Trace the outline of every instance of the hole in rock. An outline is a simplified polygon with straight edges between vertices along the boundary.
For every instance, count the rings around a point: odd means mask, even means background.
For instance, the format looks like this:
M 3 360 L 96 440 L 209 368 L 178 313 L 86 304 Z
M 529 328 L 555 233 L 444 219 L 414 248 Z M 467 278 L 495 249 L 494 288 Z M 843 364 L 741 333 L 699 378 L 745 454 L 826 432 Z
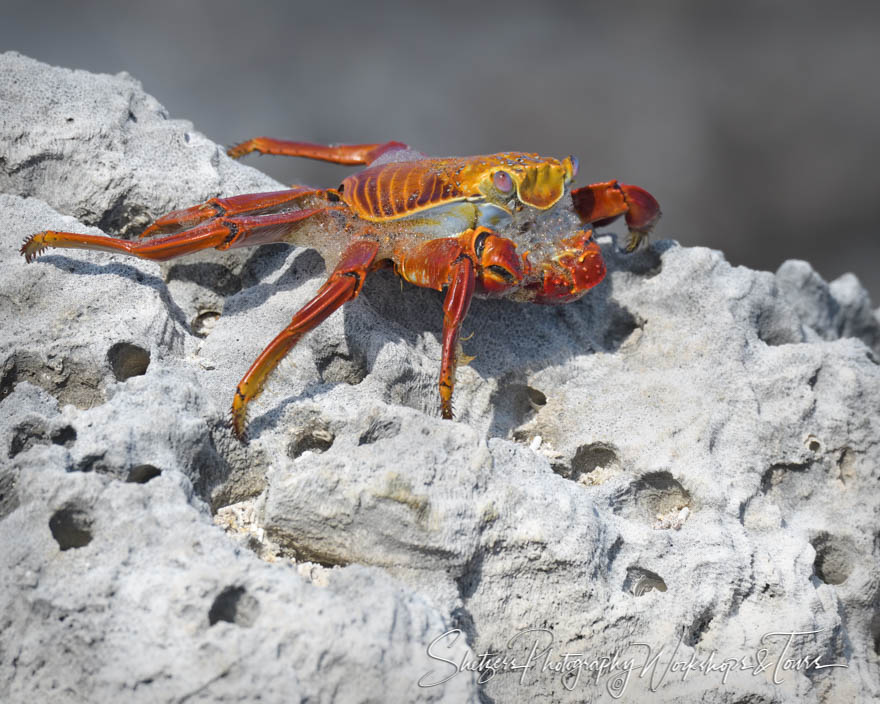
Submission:
M 202 338 L 207 337 L 214 328 L 221 314 L 219 312 L 211 310 L 206 310 L 199 313 L 195 318 L 191 324 L 191 329 L 193 334 Z
M 821 451 L 822 447 L 821 442 L 814 435 L 810 435 L 806 438 L 805 443 L 808 449 L 812 452 L 817 453 Z
M 150 352 L 132 343 L 121 342 L 115 344 L 108 350 L 107 357 L 115 378 L 119 381 L 124 381 L 134 376 L 145 375 L 150 362 Z
M 669 472 L 654 472 L 646 475 L 633 482 L 623 492 L 613 499 L 614 511 L 629 519 L 639 519 L 652 523 L 661 518 L 678 513 L 684 508 L 693 509 L 690 494 Z
M 126 481 L 130 483 L 139 483 L 144 484 L 148 482 L 152 479 L 161 475 L 162 471 L 154 466 L 149 464 L 141 464 L 131 469 L 128 474 Z
M 497 415 L 503 415 L 507 417 L 507 423 L 515 427 L 523 424 L 529 419 L 547 403 L 547 397 L 542 391 L 521 383 L 500 383 L 493 395 L 491 401 Z
M 821 580 L 827 584 L 834 585 L 841 584 L 846 581 L 853 569 L 854 560 L 857 559 L 852 545 L 848 539 L 841 538 L 826 533 L 822 533 L 812 540 L 811 544 L 817 553 L 814 562 L 814 573 Z
M 615 350 L 619 349 L 635 330 L 643 328 L 646 323 L 645 320 L 632 314 L 630 311 L 625 308 L 616 305 L 609 308 L 610 318 L 608 327 L 605 332 L 602 341 L 603 348 L 607 350 Z
M 89 222 L 105 232 L 113 232 L 122 238 L 144 229 L 152 219 L 145 206 L 136 199 L 129 199 L 124 193 L 114 200 L 96 223 Z
M 798 462 L 780 462 L 772 465 L 762 474 L 761 483 L 761 489 L 763 493 L 768 493 L 786 483 L 790 483 L 800 476 L 804 475 L 810 467 L 810 464 Z
M 547 403 L 547 398 L 545 394 L 539 390 L 529 386 L 526 386 L 526 396 L 529 404 L 533 410 L 537 411 Z
M 357 355 L 349 354 L 338 349 L 329 349 L 319 350 L 315 349 L 315 363 L 322 382 L 329 383 L 345 383 L 351 385 L 358 385 L 367 376 L 366 362 Z
M 230 296 L 242 290 L 242 278 L 225 266 L 214 262 L 199 262 L 187 264 L 175 264 L 169 268 L 167 275 L 167 281 L 178 280 L 192 282 L 208 289 L 219 296 Z
M 639 597 L 651 591 L 655 590 L 661 592 L 667 592 L 667 586 L 664 580 L 657 574 L 649 570 L 639 567 L 628 567 L 627 573 L 623 586 L 623 590 Z
M 570 476 L 571 480 L 595 484 L 601 483 L 602 475 L 611 470 L 620 469 L 620 464 L 618 456 L 613 445 L 599 442 L 582 445 L 577 448 L 571 463 L 571 471 Z
M 48 441 L 46 425 L 42 419 L 35 417 L 30 417 L 25 419 L 14 427 L 10 442 L 8 454 L 10 459 L 38 444 L 44 444 Z
M 243 627 L 249 627 L 253 625 L 259 613 L 259 603 L 254 597 L 246 593 L 245 587 L 226 587 L 215 599 L 208 613 L 209 624 L 213 625 L 220 621 L 224 621 Z
M 73 427 L 68 425 L 53 430 L 50 436 L 51 442 L 57 445 L 61 445 L 65 447 L 70 447 L 75 441 L 77 437 L 77 433 Z
M 287 453 L 290 458 L 295 459 L 307 451 L 311 451 L 317 453 L 323 453 L 331 447 L 335 439 L 334 435 L 330 430 L 325 427 L 318 426 L 305 429 L 297 434 L 292 441 L 288 444 Z
M 88 409 L 105 402 L 102 387 L 102 372 L 90 363 L 86 364 L 67 358 L 52 357 L 46 360 L 42 359 L 39 354 L 20 351 L 7 358 L 0 368 L 0 400 L 12 392 L 19 382 L 26 381 L 39 387 L 57 399 L 61 405 L 71 404 L 80 409 Z
M 755 321 L 755 328 L 758 338 L 769 346 L 779 346 L 787 344 L 795 344 L 803 341 L 803 335 L 799 323 L 791 313 L 777 306 L 769 305 L 758 312 Z
M 78 548 L 88 545 L 92 539 L 92 524 L 90 516 L 86 511 L 73 507 L 65 507 L 58 510 L 50 517 L 49 524 L 50 531 L 62 551 L 74 548 Z

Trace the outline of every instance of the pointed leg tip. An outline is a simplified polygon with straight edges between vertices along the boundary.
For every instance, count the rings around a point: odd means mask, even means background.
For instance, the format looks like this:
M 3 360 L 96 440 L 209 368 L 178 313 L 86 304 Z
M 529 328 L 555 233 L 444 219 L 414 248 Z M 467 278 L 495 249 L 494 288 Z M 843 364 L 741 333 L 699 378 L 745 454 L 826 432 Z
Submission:
M 635 231 L 630 231 L 626 245 L 624 247 L 624 251 L 628 253 L 632 253 L 639 249 L 643 241 L 647 240 L 647 233 Z
M 248 444 L 249 440 L 246 425 L 246 420 L 243 415 L 237 414 L 235 409 L 232 409 L 227 418 L 227 424 L 230 428 L 234 437 L 243 444 Z
M 226 152 L 229 157 L 233 159 L 239 159 L 250 151 L 248 147 L 249 142 L 244 142 L 227 147 Z
M 25 239 L 19 251 L 21 255 L 25 257 L 26 263 L 31 263 L 47 249 L 42 239 L 47 235 L 52 233 L 48 231 L 44 231 L 33 235 Z

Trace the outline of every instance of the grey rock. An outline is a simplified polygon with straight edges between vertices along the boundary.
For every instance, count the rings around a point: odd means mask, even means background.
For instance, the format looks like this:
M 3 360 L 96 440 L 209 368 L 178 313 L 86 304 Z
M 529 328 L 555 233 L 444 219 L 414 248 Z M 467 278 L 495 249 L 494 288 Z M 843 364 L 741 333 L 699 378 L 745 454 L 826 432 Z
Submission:
M 22 461 L 22 506 L 3 521 L 3 629 L 0 674 L 4 701 L 250 701 L 410 701 L 472 700 L 470 682 L 453 680 L 447 686 L 422 691 L 413 685 L 420 672 L 431 668 L 424 643 L 448 625 L 441 613 L 421 596 L 375 569 L 357 566 L 334 572 L 327 587 L 311 585 L 288 565 L 264 563 L 248 551 L 237 549 L 192 502 L 191 487 L 181 474 L 166 472 L 145 484 L 121 482 L 99 474 L 67 473 L 51 469 L 64 463 L 63 450 L 52 447 L 29 452 Z
M 0 282 L 0 358 L 2 362 L 0 504 L 2 634 L 0 638 L 0 698 L 4 701 L 243 701 L 476 701 L 473 677 L 466 676 L 423 690 L 415 682 L 433 666 L 426 649 L 433 636 L 450 628 L 451 617 L 413 589 L 373 567 L 354 566 L 322 571 L 320 588 L 288 563 L 265 563 L 213 524 L 209 503 L 227 502 L 262 491 L 264 466 L 246 473 L 247 456 L 223 426 L 227 397 L 220 408 L 204 385 L 206 372 L 196 353 L 200 341 L 154 263 L 76 252 L 84 256 L 47 256 L 45 266 L 24 268 L 16 246 L 30 232 L 50 228 L 100 232 L 84 225 L 188 204 L 193 188 L 198 198 L 278 186 L 257 172 L 234 164 L 186 123 L 168 121 L 160 106 L 131 80 L 56 69 L 7 53 L 0 58 L 1 143 L 16 145 L 3 164 L 3 265 L 10 265 Z M 81 132 L 59 137 L 54 130 L 72 115 Z M 97 167 L 112 155 L 112 187 L 104 183 L 110 172 Z M 83 223 L 54 211 L 46 202 L 79 215 Z M 184 188 L 171 174 L 188 173 Z M 467 652 L 464 640 L 456 646 L 456 658 Z M 130 106 L 139 119 L 124 119 Z M 46 169 L 61 164 L 65 175 Z M 55 193 L 51 182 L 66 184 Z
M 880 508 L 880 323 L 863 288 L 852 275 L 827 284 L 804 262 L 788 262 L 775 274 L 730 266 L 719 252 L 661 241 L 633 255 L 620 254 L 614 235 L 600 238 L 611 274 L 580 302 L 555 308 L 476 300 L 465 325 L 476 333 L 464 349 L 476 359 L 458 372 L 455 422 L 436 417 L 441 297 L 377 272 L 360 296 L 295 347 L 253 408 L 250 445 L 234 441 L 223 421 L 236 383 L 265 345 L 314 293 L 326 274 L 315 252 L 272 246 L 233 255 L 213 253 L 165 266 L 96 252 L 50 253 L 28 266 L 16 251 L 26 235 L 48 228 L 134 234 L 160 213 L 216 195 L 280 187 L 252 169 L 235 163 L 186 123 L 174 121 L 131 79 L 54 69 L 13 54 L 0 55 L 0 143 L 15 145 L 0 164 L 3 278 L 0 282 L 0 546 L 3 626 L 0 630 L 0 698 L 11 701 L 211 700 L 318 701 L 611 701 L 615 690 L 627 701 L 871 701 L 880 696 L 880 546 L 875 519 Z M 784 656 L 847 666 L 762 672 L 665 672 L 670 661 L 780 656 L 785 638 L 762 635 L 798 631 Z M 636 670 L 595 673 L 596 659 L 616 653 Z M 508 657 L 508 668 L 480 657 L 489 652 Z M 659 652 L 655 670 L 640 664 Z

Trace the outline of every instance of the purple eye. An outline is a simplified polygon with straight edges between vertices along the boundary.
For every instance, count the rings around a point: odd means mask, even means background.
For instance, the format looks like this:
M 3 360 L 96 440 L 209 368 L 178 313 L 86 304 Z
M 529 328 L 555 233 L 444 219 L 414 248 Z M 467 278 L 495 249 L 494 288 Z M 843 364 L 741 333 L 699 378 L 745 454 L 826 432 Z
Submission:
M 496 171 L 493 175 L 493 183 L 496 189 L 502 193 L 507 194 L 513 190 L 513 182 L 511 177 L 506 171 Z
M 579 167 L 579 162 L 577 156 L 569 156 L 572 168 L 572 180 L 577 176 Z

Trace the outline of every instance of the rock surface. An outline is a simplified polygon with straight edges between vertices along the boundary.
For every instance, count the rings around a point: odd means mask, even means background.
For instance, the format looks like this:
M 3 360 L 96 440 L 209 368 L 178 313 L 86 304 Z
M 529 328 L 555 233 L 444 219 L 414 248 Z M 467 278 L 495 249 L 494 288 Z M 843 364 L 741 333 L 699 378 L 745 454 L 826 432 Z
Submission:
M 52 68 L 15 54 L 0 55 L 0 262 L 0 583 L 0 699 L 68 701 L 575 701 L 868 702 L 880 697 L 880 320 L 854 276 L 825 284 L 805 262 L 788 262 L 775 274 L 730 267 L 719 252 L 662 241 L 631 257 L 618 253 L 613 236 L 601 239 L 611 275 L 582 301 L 558 308 L 476 300 L 465 327 L 477 332 L 464 349 L 477 358 L 458 373 L 455 423 L 438 419 L 435 399 L 441 317 L 439 296 L 377 272 L 360 297 L 308 336 L 289 356 L 254 407 L 247 447 L 233 440 L 224 422 L 235 385 L 258 353 L 321 284 L 324 266 L 314 252 L 275 245 L 230 253 L 212 252 L 161 265 L 104 253 L 52 250 L 30 266 L 16 252 L 24 236 L 49 228 L 133 236 L 158 214 L 212 197 L 280 187 L 255 169 L 233 162 L 188 123 L 172 119 L 133 79 Z M 708 660 L 735 670 L 680 671 Z

